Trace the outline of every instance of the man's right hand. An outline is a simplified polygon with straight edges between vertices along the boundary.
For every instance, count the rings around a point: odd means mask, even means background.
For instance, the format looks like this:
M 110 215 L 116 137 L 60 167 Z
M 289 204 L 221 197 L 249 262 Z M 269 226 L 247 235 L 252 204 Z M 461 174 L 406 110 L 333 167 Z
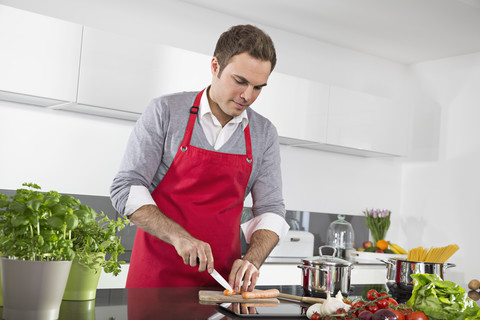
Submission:
M 206 270 L 210 273 L 214 271 L 214 261 L 213 256 L 210 245 L 189 235 L 188 236 L 180 235 L 172 239 L 172 243 L 180 257 L 181 257 L 186 265 L 190 265 L 191 267 L 195 267 L 199 265 L 198 272 L 202 272 Z
M 155 205 L 144 205 L 128 217 L 133 223 L 146 232 L 174 246 L 179 256 L 181 257 L 185 264 L 194 267 L 199 266 L 199 273 L 207 270 L 210 274 L 214 269 L 214 261 L 212 252 L 209 244 L 193 237 L 184 228 L 161 212 Z

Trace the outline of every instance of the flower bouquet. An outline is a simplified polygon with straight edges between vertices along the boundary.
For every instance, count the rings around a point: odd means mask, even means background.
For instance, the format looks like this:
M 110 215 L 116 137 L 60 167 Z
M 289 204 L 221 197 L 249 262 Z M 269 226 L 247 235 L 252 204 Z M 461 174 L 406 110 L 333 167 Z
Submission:
M 366 225 L 370 230 L 372 234 L 374 243 L 375 244 L 380 240 L 385 239 L 385 237 L 390 225 L 390 219 L 391 211 L 384 209 L 374 209 L 368 210 L 363 211 L 366 218 Z

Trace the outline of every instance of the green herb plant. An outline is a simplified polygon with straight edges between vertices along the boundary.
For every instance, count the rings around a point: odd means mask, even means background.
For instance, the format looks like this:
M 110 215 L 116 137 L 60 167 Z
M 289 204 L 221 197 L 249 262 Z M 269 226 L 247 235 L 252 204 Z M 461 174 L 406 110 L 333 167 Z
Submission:
M 52 261 L 73 260 L 75 256 L 73 248 L 72 231 L 79 225 L 79 217 L 78 212 L 80 205 L 80 200 L 68 195 L 61 195 L 55 191 L 50 191 L 42 194 L 38 185 L 31 183 L 24 183 L 25 188 L 18 189 L 14 196 L 8 197 L 4 194 L 0 194 L 0 251 L 4 257 L 21 260 L 38 261 Z
M 124 249 L 120 242 L 121 238 L 116 234 L 128 224 L 128 220 L 122 217 L 115 220 L 109 219 L 103 212 L 99 214 L 89 206 L 81 204 L 80 200 L 70 195 L 60 195 L 56 190 L 43 193 L 37 184 L 29 183 L 23 183 L 24 188 L 18 189 L 12 197 L 0 193 L 0 251 L 4 257 L 15 259 L 35 261 L 50 261 L 73 260 L 76 256 L 80 263 L 92 268 L 101 264 L 104 271 L 116 275 L 120 272 L 120 265 L 125 261 L 118 261 L 118 256 L 123 253 Z
M 73 240 L 73 248 L 77 255 L 77 258 L 80 263 L 92 269 L 100 265 L 106 273 L 112 273 L 116 276 L 121 270 L 121 265 L 126 262 L 118 260 L 119 255 L 123 253 L 124 249 L 121 243 L 121 238 L 117 236 L 117 232 L 122 230 L 129 223 L 128 219 L 121 217 L 115 220 L 111 219 L 102 212 L 99 214 L 91 208 L 87 206 L 81 206 L 81 215 L 86 219 L 82 219 L 78 227 L 72 232 Z

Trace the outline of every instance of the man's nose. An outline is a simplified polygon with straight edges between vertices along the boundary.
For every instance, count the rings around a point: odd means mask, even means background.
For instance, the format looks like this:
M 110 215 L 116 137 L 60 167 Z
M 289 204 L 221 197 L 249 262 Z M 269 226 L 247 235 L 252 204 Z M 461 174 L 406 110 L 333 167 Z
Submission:
M 253 97 L 254 91 L 254 90 L 253 86 L 248 86 L 242 94 L 241 96 L 246 102 L 250 102 Z

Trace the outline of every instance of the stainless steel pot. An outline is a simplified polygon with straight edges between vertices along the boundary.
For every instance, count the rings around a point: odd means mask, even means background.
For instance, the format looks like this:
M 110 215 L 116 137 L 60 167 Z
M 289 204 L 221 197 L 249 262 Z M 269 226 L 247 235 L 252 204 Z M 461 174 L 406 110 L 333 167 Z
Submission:
M 428 274 L 436 274 L 442 279 L 444 279 L 444 274 L 446 269 L 457 266 L 455 264 L 449 263 L 433 263 L 419 262 L 396 259 L 378 259 L 385 263 L 387 268 L 386 281 L 386 285 L 394 296 L 408 299 L 412 292 L 413 288 L 413 280 L 411 276 L 413 274 L 425 273 Z
M 313 296 L 326 298 L 327 294 L 332 296 L 341 291 L 342 295 L 347 296 L 350 289 L 350 283 L 352 264 L 351 262 L 335 257 L 336 249 L 329 246 L 324 246 L 319 249 L 321 255 L 302 259 L 303 264 L 297 267 L 302 269 L 303 277 L 303 289 L 306 296 Z M 333 249 L 333 254 L 328 256 L 321 253 L 323 248 Z

